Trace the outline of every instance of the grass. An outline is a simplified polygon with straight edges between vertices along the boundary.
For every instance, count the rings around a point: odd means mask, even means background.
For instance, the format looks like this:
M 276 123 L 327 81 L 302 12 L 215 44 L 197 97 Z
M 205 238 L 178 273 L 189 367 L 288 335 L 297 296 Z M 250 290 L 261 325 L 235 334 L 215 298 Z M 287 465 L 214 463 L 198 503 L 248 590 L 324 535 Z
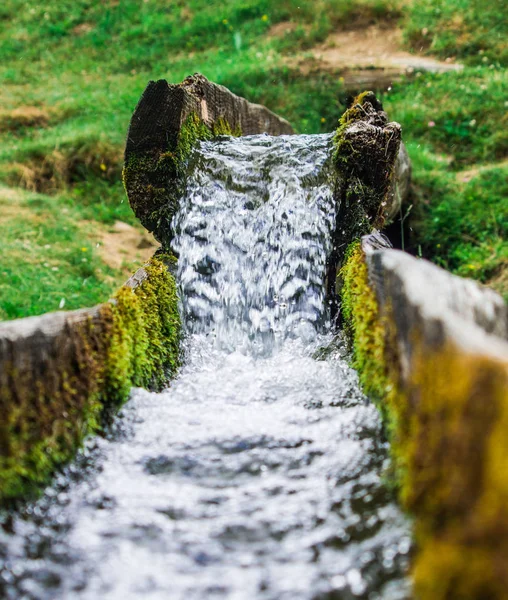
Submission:
M 7 188 L 0 188 L 0 201 L 2 205 L 3 234 L 0 240 L 0 250 L 2 257 L 0 287 L 0 315 L 6 319 L 39 314 L 61 308 L 70 309 L 94 305 L 108 298 L 117 274 L 100 260 L 95 241 L 97 232 L 92 222 L 85 222 L 81 209 L 60 197 L 21 191 L 14 192 Z
M 390 115 L 395 115 L 404 128 L 405 139 L 409 142 L 414 140 L 429 146 L 435 152 L 447 154 L 451 157 L 448 166 L 455 170 L 477 163 L 500 161 L 508 155 L 508 72 L 500 68 L 475 67 L 466 69 L 462 72 L 423 75 L 410 83 L 410 97 L 407 90 L 407 83 L 399 84 L 385 99 Z
M 414 229 L 409 240 L 414 251 L 432 259 L 442 266 L 462 276 L 475 278 L 484 283 L 488 283 L 506 296 L 508 292 L 506 274 L 508 267 L 508 222 L 506 218 L 508 190 L 508 163 L 488 165 L 472 170 L 471 175 L 467 172 L 451 172 L 443 167 L 443 161 L 424 150 L 413 148 L 413 154 L 419 158 L 413 162 L 417 169 L 415 173 L 416 185 L 413 198 L 416 208 L 411 222 Z
M 422 76 L 402 82 L 383 98 L 391 118 L 401 121 L 414 165 L 416 189 L 413 200 L 411 248 L 462 274 L 466 273 L 502 288 L 506 247 L 499 219 L 491 219 L 492 210 L 502 211 L 502 186 L 487 184 L 494 173 L 502 180 L 507 149 L 506 124 L 506 21 L 499 1 L 482 6 L 475 0 L 452 0 L 444 6 L 436 0 L 408 4 L 400 0 L 320 0 L 315 3 L 302 3 L 297 0 L 226 0 L 219 5 L 201 0 L 166 2 L 155 0 L 95 3 L 90 0 L 32 2 L 29 8 L 20 0 L 5 0 L 0 8 L 0 183 L 0 206 L 4 212 L 3 277 L 0 292 L 0 319 L 51 311 L 66 297 L 65 309 L 104 300 L 125 278 L 125 269 L 110 269 L 91 248 L 89 262 L 76 266 L 68 256 L 89 242 L 90 230 L 102 230 L 118 220 L 136 225 L 119 181 L 124 139 L 131 113 L 148 80 L 163 77 L 175 83 L 196 70 L 255 102 L 260 102 L 287 118 L 298 132 L 315 133 L 333 130 L 346 102 L 339 73 L 315 72 L 305 75 L 288 66 L 288 58 L 324 40 L 332 30 L 400 20 L 408 47 L 428 51 L 445 58 L 452 55 L 467 63 L 464 72 Z M 36 217 L 53 224 L 38 228 L 36 245 L 22 244 Z M 490 164 L 467 184 L 457 183 L 457 172 Z M 273 25 L 290 22 L 283 33 L 275 35 Z M 48 272 L 33 265 L 50 264 Z
M 383 99 L 389 114 L 403 125 L 404 135 L 413 164 L 413 194 L 410 201 L 414 207 L 407 222 L 410 226 L 408 250 L 421 255 L 462 276 L 472 277 L 490 285 L 508 298 L 508 223 L 506 218 L 508 198 L 508 138 L 507 134 L 508 118 L 508 75 L 505 69 L 484 67 L 466 67 L 462 73 L 426 74 L 407 85 L 399 84 Z
M 389 115 L 403 125 L 404 135 L 413 164 L 413 185 L 412 210 L 409 220 L 409 250 L 423 256 L 460 275 L 475 278 L 499 291 L 508 301 L 508 243 L 507 239 L 508 185 L 508 27 L 503 3 L 499 0 L 487 4 L 474 0 L 454 0 L 444 3 L 433 0 L 420 0 L 407 5 L 404 23 L 404 37 L 408 46 L 444 58 L 454 57 L 465 65 L 463 72 L 436 75 L 428 74 L 396 86 L 384 99 Z
M 454 0 L 446 2 L 435 0 L 418 0 L 418 2 L 409 3 L 407 8 L 408 18 L 405 25 L 405 36 L 407 43 L 414 47 L 426 49 L 428 52 L 444 58 L 455 57 L 468 65 L 495 64 L 505 67 L 508 61 L 507 22 L 503 0 L 494 0 L 488 3 L 477 0 Z

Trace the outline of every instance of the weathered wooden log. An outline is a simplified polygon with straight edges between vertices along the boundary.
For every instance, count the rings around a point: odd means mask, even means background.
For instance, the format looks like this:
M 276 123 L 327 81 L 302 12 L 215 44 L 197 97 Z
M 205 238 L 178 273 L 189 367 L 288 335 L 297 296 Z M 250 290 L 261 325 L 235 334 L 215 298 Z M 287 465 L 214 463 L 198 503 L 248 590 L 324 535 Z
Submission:
M 401 140 L 401 128 L 398 123 L 389 122 L 387 114 L 373 92 L 364 92 L 357 97 L 341 117 L 334 139 L 333 161 L 335 169 L 336 228 L 334 235 L 334 248 L 328 260 L 327 281 L 327 293 L 331 304 L 332 320 L 336 316 L 338 308 L 337 285 L 337 272 L 343 262 L 344 256 L 350 244 L 375 228 L 382 228 L 399 212 L 402 199 L 409 192 L 410 172 L 409 158 Z
M 124 182 L 130 204 L 141 223 L 168 247 L 172 237 L 171 220 L 178 206 L 178 200 L 182 193 L 181 167 L 192 147 L 198 140 L 225 133 L 237 135 L 247 135 L 265 133 L 273 135 L 290 134 L 294 131 L 289 123 L 266 108 L 237 96 L 224 87 L 211 82 L 199 73 L 186 78 L 180 85 L 169 84 L 164 80 L 149 83 L 141 97 L 132 117 L 128 132 L 125 153 Z
M 180 327 L 175 283 L 165 264 L 154 258 L 145 268 L 138 270 L 110 301 L 92 308 L 68 312 L 61 312 L 0 323 L 0 486 L 0 502 L 14 499 L 27 494 L 45 480 L 55 466 L 70 458 L 85 436 L 97 428 L 103 416 L 125 402 L 132 384 L 158 388 L 175 372 L 179 361 L 178 350 Z
M 339 187 L 338 208 L 339 232 L 345 232 L 337 237 L 337 245 L 344 245 L 376 228 L 380 228 L 389 223 L 399 212 L 401 204 L 408 196 L 411 172 L 409 157 L 401 139 L 401 128 L 398 123 L 390 122 L 382 105 L 373 92 L 364 92 L 358 96 L 341 118 L 335 137 L 335 162 Z
M 181 129 L 190 115 L 195 114 L 211 129 L 221 120 L 225 121 L 232 131 L 240 131 L 243 136 L 264 133 L 274 135 L 293 134 L 293 129 L 289 123 L 263 106 L 249 102 L 245 99 L 234 94 L 224 87 L 209 81 L 202 75 L 196 74 L 186 78 L 181 84 L 168 84 L 166 80 L 152 81 L 148 84 L 135 109 L 130 123 L 126 141 L 125 156 L 126 162 L 132 156 L 144 151 L 158 150 L 162 153 L 176 146 Z
M 387 420 L 403 503 L 414 516 L 419 551 L 415 565 L 415 594 L 421 600 L 503 598 L 508 587 L 508 450 L 507 442 L 508 402 L 508 308 L 498 294 L 474 282 L 454 276 L 426 261 L 386 247 L 386 241 L 377 235 L 367 237 L 351 251 L 343 268 L 343 309 L 347 318 L 347 330 L 354 339 L 355 362 L 366 390 L 378 403 Z

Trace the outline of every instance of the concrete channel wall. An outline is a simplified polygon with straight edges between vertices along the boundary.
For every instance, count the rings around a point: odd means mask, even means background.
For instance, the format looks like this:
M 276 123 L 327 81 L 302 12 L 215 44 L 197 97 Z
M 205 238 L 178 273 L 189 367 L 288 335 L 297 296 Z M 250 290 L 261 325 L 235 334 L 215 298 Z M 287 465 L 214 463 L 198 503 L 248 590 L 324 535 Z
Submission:
M 85 436 L 97 430 L 109 413 L 115 410 L 125 401 L 132 385 L 158 389 L 175 373 L 179 363 L 180 326 L 175 282 L 170 272 L 173 257 L 164 255 L 153 259 L 121 288 L 110 301 L 95 307 L 71 312 L 60 312 L 0 323 L 0 504 L 29 495 L 45 482 L 54 468 L 70 458 Z M 131 205 L 143 224 L 151 230 L 150 222 L 167 227 L 181 189 L 181 164 L 196 142 L 222 133 L 249 134 L 267 133 L 273 135 L 293 132 L 288 122 L 261 106 L 234 95 L 225 88 L 211 83 L 196 74 L 178 85 L 169 85 L 166 81 L 150 82 L 132 116 L 126 143 L 124 179 Z M 162 207 L 167 210 L 154 217 L 153 211 Z
M 505 598 L 508 585 L 508 366 L 508 308 L 499 294 L 472 281 L 456 277 L 428 262 L 390 248 L 381 235 L 366 236 L 351 252 L 341 271 L 347 326 L 354 343 L 355 361 L 365 388 L 376 400 L 386 419 L 403 504 L 415 516 L 415 530 L 418 547 L 414 568 L 415 596 L 424 600 Z
M 97 430 L 106 417 L 125 401 L 132 385 L 157 388 L 176 372 L 179 362 L 180 321 L 178 312 L 176 286 L 165 261 L 153 259 L 120 289 L 110 301 L 92 308 L 68 312 L 59 312 L 0 323 L 0 497 L 0 502 L 6 502 L 28 495 L 44 482 L 55 467 L 70 458 L 85 436 Z

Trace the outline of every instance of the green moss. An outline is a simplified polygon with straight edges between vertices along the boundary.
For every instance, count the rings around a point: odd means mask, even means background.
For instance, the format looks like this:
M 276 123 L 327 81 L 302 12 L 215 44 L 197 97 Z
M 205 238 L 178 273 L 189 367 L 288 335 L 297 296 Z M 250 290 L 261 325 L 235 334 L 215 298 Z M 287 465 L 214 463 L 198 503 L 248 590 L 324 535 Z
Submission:
M 132 209 L 145 227 L 152 232 L 168 248 L 171 240 L 171 221 L 178 208 L 179 201 L 183 193 L 183 179 L 188 159 L 195 145 L 201 140 L 208 140 L 220 135 L 241 135 L 240 127 L 232 128 L 226 119 L 220 118 L 209 126 L 195 113 L 191 113 L 186 119 L 179 131 L 175 146 L 162 151 L 155 149 L 131 156 L 127 159 L 123 172 L 123 181 Z
M 368 104 L 376 111 L 379 112 L 383 110 L 382 104 L 377 98 L 374 92 L 370 91 L 364 91 L 355 97 L 351 105 L 343 114 L 339 120 L 339 125 L 336 134 L 335 140 L 336 146 L 341 144 L 343 131 L 349 126 L 355 122 L 365 120 L 365 117 L 373 113 Z M 381 115 L 379 122 L 381 125 L 387 122 Z
M 342 283 L 341 290 L 341 308 L 345 333 L 353 353 L 353 366 L 358 372 L 362 386 L 368 396 L 375 401 L 387 423 L 391 423 L 392 416 L 389 404 L 396 390 L 396 371 L 390 368 L 386 360 L 388 352 L 387 345 L 389 326 L 385 319 L 381 317 L 374 291 L 370 287 L 368 279 L 368 271 L 360 241 L 354 241 L 347 249 L 344 262 L 339 274 Z
M 373 92 L 367 91 L 356 97 L 351 106 L 341 117 L 334 138 L 334 150 L 333 155 L 337 176 L 336 192 L 338 209 L 335 247 L 344 249 L 352 240 L 360 238 L 374 227 L 380 228 L 384 222 L 385 208 L 391 201 L 389 194 L 391 181 L 399 149 L 401 137 L 400 126 L 389 122 L 381 104 Z
M 146 268 L 147 277 L 143 283 L 135 289 L 125 286 L 120 289 L 114 297 L 112 306 L 113 324 L 107 356 L 106 381 L 106 396 L 112 405 L 121 405 L 127 397 L 132 386 L 160 389 L 169 377 L 174 376 L 179 365 L 180 318 L 178 313 L 176 284 L 163 262 L 154 258 Z
M 17 439 L 11 448 L 13 455 L 6 457 L 0 457 L 0 503 L 8 504 L 18 499 L 36 495 L 58 466 L 68 462 L 74 455 L 85 437 L 98 431 L 99 427 L 101 404 L 91 397 L 82 415 L 76 410 L 67 416 L 65 421 L 60 421 L 55 424 L 53 435 L 32 445 L 31 440 L 26 439 Z
M 346 324 L 345 330 L 353 347 L 353 360 L 365 392 L 375 400 L 387 425 L 402 505 L 414 515 L 418 550 L 414 563 L 415 596 L 422 600 L 505 598 L 508 587 L 508 445 L 506 433 L 508 429 L 508 368 L 506 363 L 487 355 L 469 354 L 449 343 L 438 349 L 425 346 L 415 332 L 408 382 L 401 381 L 391 307 L 385 306 L 381 312 L 368 279 L 368 270 L 360 244 L 356 241 L 348 250 L 346 260 L 340 274 L 342 279 L 342 309 Z
M 127 398 L 132 384 L 136 386 L 141 386 L 144 378 L 148 345 L 148 337 L 145 329 L 141 304 L 132 288 L 124 287 L 116 293 L 112 308 L 113 324 L 109 346 L 106 357 L 106 396 L 109 402 L 116 406 L 121 405 Z
M 58 465 L 70 459 L 85 437 L 98 429 L 102 420 L 126 400 L 132 386 L 140 386 L 159 390 L 170 377 L 174 376 L 179 365 L 180 321 L 178 310 L 176 284 L 163 261 L 153 258 L 145 268 L 147 278 L 134 289 L 124 286 L 119 290 L 112 301 L 101 306 L 97 314 L 80 323 L 72 325 L 55 344 L 57 351 L 50 364 L 45 364 L 40 375 L 34 379 L 33 373 L 19 371 L 12 366 L 4 365 L 0 388 L 0 407 L 4 416 L 0 431 L 0 501 L 5 502 L 27 495 L 38 489 Z
M 234 129 L 222 116 L 209 126 L 195 113 L 191 113 L 187 118 L 180 130 L 176 150 L 174 154 L 175 166 L 177 169 L 183 165 L 188 158 L 197 142 L 203 140 L 208 140 L 220 135 L 241 136 L 242 134 L 241 130 L 238 126 Z
M 174 155 L 176 168 L 180 167 L 184 161 L 188 158 L 193 148 L 199 140 L 205 140 L 213 138 L 213 129 L 207 126 L 196 113 L 192 113 L 187 118 L 180 130 L 176 149 Z

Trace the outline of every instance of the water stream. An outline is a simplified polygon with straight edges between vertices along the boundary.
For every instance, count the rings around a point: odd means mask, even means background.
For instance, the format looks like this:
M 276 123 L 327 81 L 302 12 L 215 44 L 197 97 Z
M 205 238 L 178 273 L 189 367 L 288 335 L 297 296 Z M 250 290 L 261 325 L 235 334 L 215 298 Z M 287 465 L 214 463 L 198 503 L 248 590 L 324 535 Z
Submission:
M 389 463 L 378 412 L 360 391 L 356 373 L 348 366 L 343 340 L 330 334 L 324 286 L 326 256 L 330 253 L 336 212 L 329 182 L 330 136 L 250 137 L 204 142 L 194 154 L 186 194 L 174 223 L 179 282 L 185 328 L 185 364 L 177 380 L 160 395 L 137 389 L 106 435 L 89 440 L 82 452 L 55 480 L 40 499 L 15 513 L 3 514 L 0 535 L 0 596 L 9 599 L 143 599 L 322 600 L 358 598 L 400 600 L 410 597 L 406 575 L 410 544 L 410 528 L 383 479 Z

